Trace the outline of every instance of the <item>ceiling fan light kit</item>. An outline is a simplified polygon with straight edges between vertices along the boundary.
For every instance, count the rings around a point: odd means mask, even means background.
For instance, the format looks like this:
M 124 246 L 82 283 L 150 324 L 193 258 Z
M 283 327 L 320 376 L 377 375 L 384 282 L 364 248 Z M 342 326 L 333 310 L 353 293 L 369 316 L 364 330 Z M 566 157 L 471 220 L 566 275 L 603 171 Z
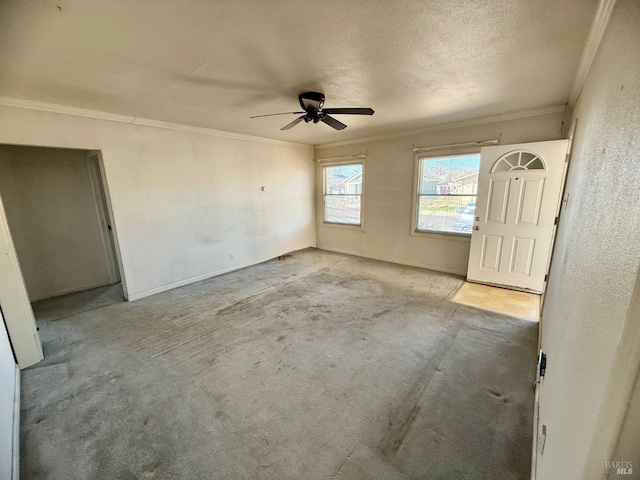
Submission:
M 306 92 L 299 95 L 298 99 L 303 111 L 278 113 L 274 114 L 258 115 L 249 118 L 254 118 L 278 115 L 295 114 L 302 115 L 280 129 L 283 130 L 288 130 L 304 120 L 307 123 L 311 122 L 315 123 L 322 122 L 337 130 L 343 130 L 348 126 L 333 117 L 330 114 L 349 115 L 374 115 L 374 110 L 370 108 L 331 108 L 323 109 L 325 98 L 324 94 L 317 92 Z

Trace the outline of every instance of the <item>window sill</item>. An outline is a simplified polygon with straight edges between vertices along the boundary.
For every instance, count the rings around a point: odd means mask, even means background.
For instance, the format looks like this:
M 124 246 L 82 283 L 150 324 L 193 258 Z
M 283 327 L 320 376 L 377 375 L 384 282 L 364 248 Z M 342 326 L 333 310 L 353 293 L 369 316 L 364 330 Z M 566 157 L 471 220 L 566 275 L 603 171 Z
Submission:
M 349 224 L 335 223 L 322 221 L 322 226 L 325 227 L 339 228 L 358 231 L 364 232 L 364 228 L 362 224 L 357 225 L 353 224 Z
M 445 232 L 425 231 L 413 230 L 411 233 L 412 236 L 426 238 L 431 238 L 440 240 L 444 240 L 444 239 L 462 242 L 470 243 L 471 239 L 471 234 L 454 232 Z

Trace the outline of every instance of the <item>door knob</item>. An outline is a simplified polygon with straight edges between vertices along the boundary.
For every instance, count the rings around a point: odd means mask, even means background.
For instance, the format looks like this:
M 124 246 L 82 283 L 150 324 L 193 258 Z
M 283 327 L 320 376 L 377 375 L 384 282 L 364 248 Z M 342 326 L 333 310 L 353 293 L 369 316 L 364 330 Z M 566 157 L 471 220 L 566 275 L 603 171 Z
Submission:
M 480 227 L 478 226 L 474 226 L 473 229 L 476 230 L 480 230 Z

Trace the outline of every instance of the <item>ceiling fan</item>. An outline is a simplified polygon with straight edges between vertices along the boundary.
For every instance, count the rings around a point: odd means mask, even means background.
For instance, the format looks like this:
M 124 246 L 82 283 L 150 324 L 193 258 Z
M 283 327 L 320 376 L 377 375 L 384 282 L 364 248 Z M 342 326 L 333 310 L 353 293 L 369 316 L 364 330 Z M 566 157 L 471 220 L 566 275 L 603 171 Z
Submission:
M 329 108 L 323 109 L 325 99 L 324 94 L 317 92 L 306 92 L 299 95 L 299 103 L 304 111 L 289 112 L 252 116 L 251 118 L 290 114 L 303 114 L 279 130 L 288 130 L 304 120 L 306 123 L 310 122 L 317 123 L 320 121 L 328 125 L 337 130 L 342 130 L 348 126 L 329 115 L 334 114 L 367 115 L 374 115 L 374 110 L 370 108 Z

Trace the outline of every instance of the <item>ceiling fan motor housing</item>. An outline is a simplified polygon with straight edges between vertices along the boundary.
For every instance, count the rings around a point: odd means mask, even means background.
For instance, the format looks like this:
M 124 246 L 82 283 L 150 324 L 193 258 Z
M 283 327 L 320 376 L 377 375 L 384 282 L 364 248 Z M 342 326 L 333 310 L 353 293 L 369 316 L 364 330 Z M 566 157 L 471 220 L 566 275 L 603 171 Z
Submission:
M 306 92 L 299 95 L 299 102 L 302 108 L 307 112 L 320 110 L 323 107 L 325 98 L 324 94 L 317 92 Z

